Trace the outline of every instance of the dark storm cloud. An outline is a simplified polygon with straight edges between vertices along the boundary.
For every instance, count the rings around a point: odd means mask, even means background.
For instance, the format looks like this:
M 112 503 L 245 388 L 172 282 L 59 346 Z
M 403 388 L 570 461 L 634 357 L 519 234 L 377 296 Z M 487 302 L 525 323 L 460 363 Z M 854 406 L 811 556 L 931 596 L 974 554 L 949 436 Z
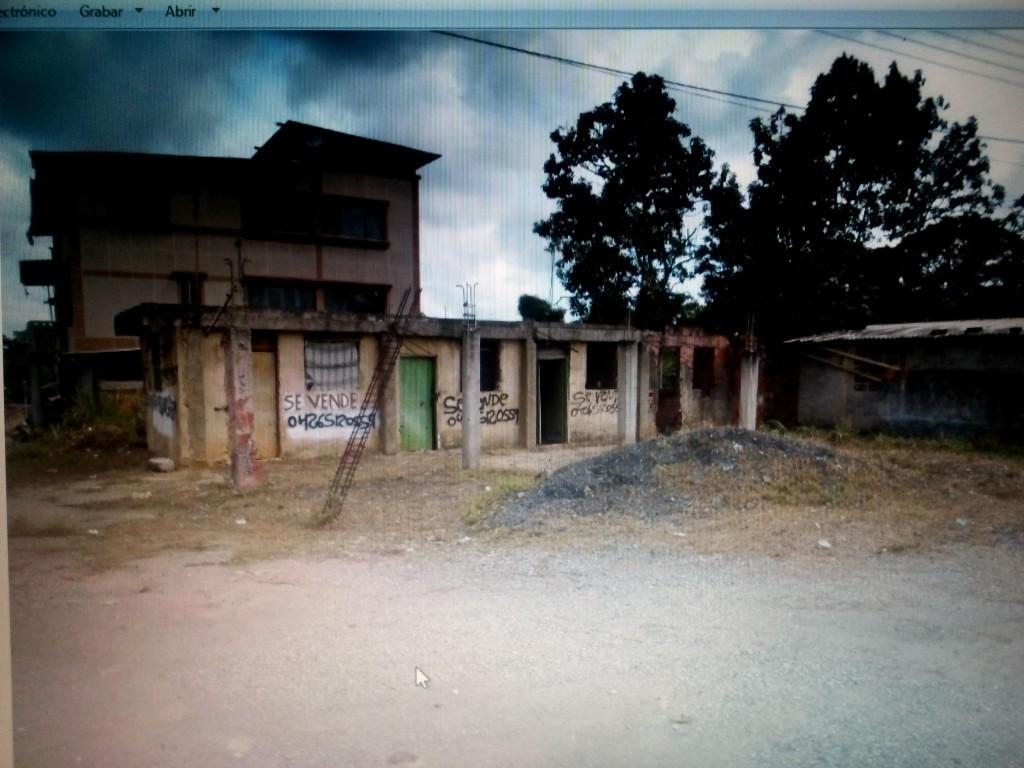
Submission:
M 340 88 L 354 95 L 362 93 L 371 94 L 380 99 L 383 94 L 373 86 L 382 78 L 410 67 L 429 66 L 429 56 L 443 44 L 441 37 L 427 32 L 378 32 L 333 31 L 308 33 L 276 33 L 272 37 L 290 51 L 284 70 L 288 103 L 296 109 Z
M 255 36 L 246 34 L 91 33 L 61 32 L 4 34 L 0 48 L 0 130 L 36 148 L 183 152 L 208 150 L 210 140 L 224 122 L 237 85 L 233 78 L 239 62 L 254 49 Z

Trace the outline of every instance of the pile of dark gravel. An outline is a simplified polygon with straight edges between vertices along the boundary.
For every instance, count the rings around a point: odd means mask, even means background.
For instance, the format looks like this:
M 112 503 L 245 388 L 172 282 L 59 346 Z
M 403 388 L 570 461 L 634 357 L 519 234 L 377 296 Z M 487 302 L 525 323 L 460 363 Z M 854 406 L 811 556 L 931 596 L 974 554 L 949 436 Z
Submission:
M 652 518 L 693 508 L 695 501 L 684 494 L 674 495 L 665 490 L 654 475 L 655 467 L 689 462 L 692 466 L 725 472 L 759 473 L 770 466 L 775 472 L 788 461 L 815 461 L 824 464 L 836 458 L 836 454 L 826 447 L 804 440 L 763 432 L 752 432 L 735 428 L 714 428 L 681 433 L 640 443 L 568 465 L 554 472 L 537 487 L 515 495 L 488 516 L 489 523 L 498 526 L 516 527 L 542 523 L 545 519 L 557 516 L 586 516 L 598 514 L 623 513 L 645 518 Z

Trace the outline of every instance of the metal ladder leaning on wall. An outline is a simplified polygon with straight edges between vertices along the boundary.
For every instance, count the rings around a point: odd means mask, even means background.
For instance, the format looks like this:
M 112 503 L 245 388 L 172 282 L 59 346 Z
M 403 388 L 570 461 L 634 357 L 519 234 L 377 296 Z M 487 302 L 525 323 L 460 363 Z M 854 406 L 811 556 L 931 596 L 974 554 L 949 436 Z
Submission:
M 407 288 L 403 293 L 397 312 L 384 336 L 380 354 L 346 447 L 327 493 L 324 505 L 314 520 L 314 525 L 325 526 L 335 521 L 340 515 L 345 499 L 350 488 L 369 435 L 378 420 L 380 401 L 393 373 L 401 347 L 401 337 L 405 332 L 412 314 L 414 303 L 410 301 L 413 289 Z

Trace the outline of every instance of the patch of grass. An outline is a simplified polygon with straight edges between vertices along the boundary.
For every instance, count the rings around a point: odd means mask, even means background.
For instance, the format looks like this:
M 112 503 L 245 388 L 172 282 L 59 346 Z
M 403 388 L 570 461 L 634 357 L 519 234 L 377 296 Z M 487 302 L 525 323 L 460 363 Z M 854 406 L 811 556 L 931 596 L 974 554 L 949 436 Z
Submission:
M 64 416 L 60 423 L 30 435 L 29 439 L 13 443 L 7 457 L 12 461 L 28 464 L 44 460 L 51 462 L 62 456 L 78 454 L 81 450 L 108 450 L 138 448 L 145 445 L 145 431 L 140 409 L 119 404 L 108 399 L 101 398 L 94 402 L 82 400 L 74 404 Z
M 473 497 L 462 513 L 462 519 L 465 525 L 472 527 L 481 523 L 490 511 L 494 509 L 514 493 L 524 491 L 534 486 L 538 477 L 532 473 L 509 471 L 478 471 L 473 472 L 474 478 L 485 483 L 482 492 Z
M 917 436 L 894 434 L 876 431 L 860 432 L 840 427 L 826 428 L 807 426 L 788 428 L 776 421 L 770 421 L 761 428 L 771 433 L 809 440 L 834 446 L 912 452 L 921 451 L 963 454 L 990 454 L 1014 457 L 1024 457 L 1024 443 L 1011 442 L 992 435 L 964 436 L 940 434 L 931 436 Z

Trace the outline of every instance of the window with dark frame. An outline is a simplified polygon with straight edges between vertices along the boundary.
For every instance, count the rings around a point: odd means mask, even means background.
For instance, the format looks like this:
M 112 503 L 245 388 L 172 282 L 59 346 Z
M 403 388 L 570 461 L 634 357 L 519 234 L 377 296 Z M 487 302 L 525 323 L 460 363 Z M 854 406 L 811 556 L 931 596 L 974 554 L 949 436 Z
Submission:
M 386 218 L 387 202 L 328 196 L 323 196 L 321 200 L 321 234 L 330 237 L 338 237 L 357 240 L 382 242 L 386 240 Z
M 304 352 L 306 390 L 329 391 L 356 391 L 359 387 L 359 353 L 358 342 L 354 340 L 324 339 L 305 339 Z
M 382 315 L 386 313 L 386 305 L 388 290 L 388 286 L 350 283 L 324 284 L 324 309 L 329 312 L 345 312 L 359 314 L 375 314 Z
M 586 348 L 586 389 L 613 389 L 617 387 L 617 344 L 613 342 L 588 342 Z
M 248 307 L 255 309 L 283 310 L 294 311 L 312 311 L 316 309 L 316 290 L 315 285 L 306 283 L 284 282 L 278 282 L 266 280 L 254 280 L 247 283 Z
M 257 233 L 276 233 L 286 235 L 301 235 L 385 244 L 387 240 L 387 201 L 318 194 L 300 189 L 292 192 L 256 191 L 243 202 L 244 229 Z
M 243 209 L 246 229 L 263 232 L 291 234 L 303 234 L 312 235 L 315 230 L 315 197 L 311 194 L 294 193 L 260 196 L 247 200 Z
M 179 303 L 184 306 L 195 307 L 202 305 L 202 283 L 206 276 L 205 274 L 194 272 L 172 272 L 171 277 L 178 283 L 179 297 Z
M 480 392 L 494 391 L 500 389 L 501 376 L 500 371 L 500 340 L 486 339 L 480 339 Z
M 715 384 L 714 369 L 714 348 L 709 346 L 696 346 L 694 350 L 693 357 L 692 388 L 707 394 L 713 389 Z

